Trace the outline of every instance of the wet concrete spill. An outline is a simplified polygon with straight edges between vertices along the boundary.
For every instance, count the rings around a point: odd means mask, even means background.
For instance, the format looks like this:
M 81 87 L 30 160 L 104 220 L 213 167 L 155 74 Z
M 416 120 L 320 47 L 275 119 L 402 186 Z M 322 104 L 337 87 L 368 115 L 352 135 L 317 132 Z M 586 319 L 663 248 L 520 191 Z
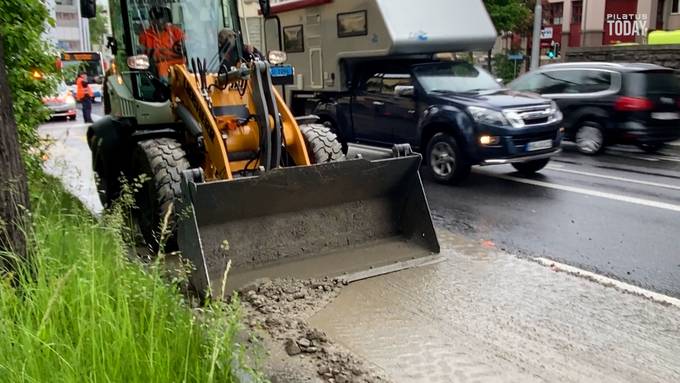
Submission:
M 680 382 L 680 310 L 662 305 L 547 268 L 532 262 L 520 259 L 451 233 L 440 231 L 439 236 L 448 261 L 432 266 L 414 269 L 357 282 L 346 287 L 336 299 L 310 319 L 310 324 L 325 331 L 332 339 L 384 370 L 394 382 L 570 382 L 574 381 L 613 382 Z

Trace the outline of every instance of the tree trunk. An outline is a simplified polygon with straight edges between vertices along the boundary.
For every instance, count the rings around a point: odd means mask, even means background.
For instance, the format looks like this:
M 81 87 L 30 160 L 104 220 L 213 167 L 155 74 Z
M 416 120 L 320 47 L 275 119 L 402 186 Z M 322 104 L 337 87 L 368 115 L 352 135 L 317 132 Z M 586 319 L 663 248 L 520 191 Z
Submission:
M 3 42 L 3 36 L 0 34 L 0 252 L 5 251 L 12 252 L 23 260 L 26 256 L 26 238 L 23 231 L 29 207 L 29 200 L 27 178 L 18 141 L 17 128 L 13 113 L 11 96 L 5 64 L 5 58 Z M 10 267 L 13 265 L 6 259 L 0 258 L 5 267 Z

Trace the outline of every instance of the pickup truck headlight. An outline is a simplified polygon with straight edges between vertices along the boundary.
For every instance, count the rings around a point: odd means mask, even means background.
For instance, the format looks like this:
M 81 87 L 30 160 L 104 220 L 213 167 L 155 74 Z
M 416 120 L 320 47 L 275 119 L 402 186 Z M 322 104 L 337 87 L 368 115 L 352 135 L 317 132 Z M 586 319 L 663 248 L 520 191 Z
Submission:
M 551 103 L 551 110 L 553 113 L 553 120 L 555 121 L 559 121 L 563 120 L 563 115 L 557 104 L 553 101 Z
M 480 124 L 490 125 L 495 126 L 505 126 L 509 124 L 509 123 L 505 116 L 501 112 L 485 108 L 470 106 L 466 108 L 470 114 L 475 121 Z

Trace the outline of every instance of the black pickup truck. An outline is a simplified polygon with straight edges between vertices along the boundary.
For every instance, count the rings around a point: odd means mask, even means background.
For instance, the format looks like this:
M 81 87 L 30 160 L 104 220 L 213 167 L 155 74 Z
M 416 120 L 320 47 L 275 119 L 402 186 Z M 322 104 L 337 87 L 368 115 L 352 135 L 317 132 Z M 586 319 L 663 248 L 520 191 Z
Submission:
M 434 177 L 438 182 L 455 184 L 465 178 L 473 165 L 511 164 L 520 172 L 527 174 L 535 173 L 544 167 L 552 156 L 559 152 L 562 136 L 562 115 L 555 103 L 539 96 L 504 89 L 487 71 L 466 62 L 390 60 L 392 61 L 364 63 L 354 69 L 354 75 L 348 92 L 320 95 L 313 112 L 336 133 L 343 144 L 356 143 L 383 146 L 390 146 L 396 143 L 408 143 L 422 154 Z

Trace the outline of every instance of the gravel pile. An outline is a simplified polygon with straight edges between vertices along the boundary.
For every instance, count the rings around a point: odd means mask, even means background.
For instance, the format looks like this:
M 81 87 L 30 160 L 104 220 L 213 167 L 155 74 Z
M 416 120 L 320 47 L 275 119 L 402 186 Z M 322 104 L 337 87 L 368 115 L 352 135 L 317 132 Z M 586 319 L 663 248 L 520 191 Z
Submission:
M 241 289 L 240 293 L 244 304 L 247 323 L 256 334 L 264 332 L 263 341 L 271 353 L 268 363 L 272 382 L 317 382 L 344 383 L 387 382 L 386 378 L 376 367 L 368 366 L 357 357 L 330 340 L 324 332 L 318 329 L 310 328 L 306 320 L 334 299 L 346 283 L 338 279 L 309 280 L 279 279 L 275 280 L 263 279 L 254 282 Z

